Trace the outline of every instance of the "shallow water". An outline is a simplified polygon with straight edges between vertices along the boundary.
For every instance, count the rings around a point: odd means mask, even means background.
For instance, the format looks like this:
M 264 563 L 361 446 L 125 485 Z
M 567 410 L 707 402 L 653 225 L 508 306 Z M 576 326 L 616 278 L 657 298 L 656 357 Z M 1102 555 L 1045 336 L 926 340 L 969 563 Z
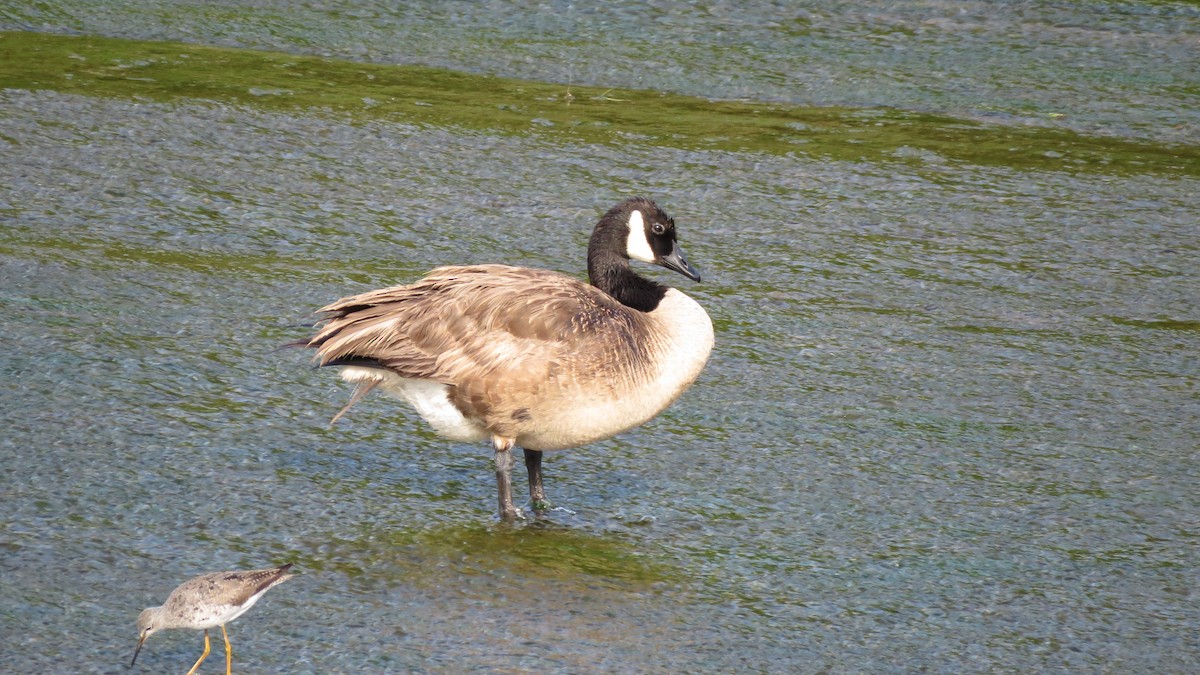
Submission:
M 1068 87 L 1065 100 L 1103 137 L 1075 137 L 1072 153 L 1114 154 L 1109 136 L 1133 138 L 1135 160 L 1072 166 L 966 155 L 972 134 L 992 142 L 994 129 L 965 126 L 966 141 L 930 152 L 924 126 L 904 136 L 873 132 L 873 110 L 850 132 L 880 150 L 856 158 L 837 153 L 837 135 L 810 131 L 796 152 L 708 147 L 646 119 L 614 119 L 612 136 L 571 136 L 558 118 L 530 133 L 479 121 L 472 101 L 441 105 L 450 124 L 397 112 L 278 105 L 270 94 L 239 98 L 182 83 L 168 96 L 115 80 L 85 60 L 69 81 L 17 88 L 10 64 L 0 98 L 0 293 L 4 419 L 0 599 L 5 668 L 17 672 L 127 672 L 137 613 L 194 573 L 293 561 L 304 576 L 274 590 L 231 628 L 237 668 L 252 672 L 782 672 L 975 671 L 1194 672 L 1199 668 L 1197 431 L 1197 175 L 1194 149 L 1158 122 L 1194 123 L 1194 94 L 1180 88 L 1134 106 L 1144 83 L 1196 75 L 1138 54 L 1116 38 L 1096 44 L 1096 63 L 1127 64 L 1105 81 L 1125 94 L 1102 115 L 1087 86 Z M 652 423 L 619 438 L 547 457 L 548 494 L 575 511 L 511 529 L 496 522 L 489 449 L 443 442 L 389 400 L 370 398 L 332 429 L 327 424 L 350 392 L 281 344 L 303 336 L 312 310 L 344 294 L 413 279 L 435 264 L 502 261 L 581 273 L 588 230 L 603 209 L 632 193 L 650 194 L 672 213 L 703 284 L 651 270 L 696 297 L 715 319 L 718 345 L 707 371 L 678 404 Z M 553 81 L 556 64 L 526 43 L 468 39 L 484 29 L 530 35 L 546 13 L 506 23 L 503 3 L 464 17 L 418 12 L 441 39 L 407 43 L 406 59 L 385 58 L 396 31 L 414 20 L 362 2 L 336 16 L 312 4 L 282 23 L 255 22 L 270 5 L 196 15 L 194 6 L 124 4 L 102 14 L 66 5 L 3 10 L 11 25 L 449 65 Z M 1063 48 L 1043 35 L 1099 25 L 1169 52 L 1195 29 L 1194 7 L 1167 5 L 1044 5 L 989 16 L 988 26 L 1027 25 L 1032 48 L 1022 56 L 977 30 L 971 42 L 996 79 L 1048 98 L 1035 55 Z M 727 87 L 773 80 L 770 69 L 722 50 L 703 63 L 664 47 L 661 66 L 635 80 L 637 53 L 611 54 L 613 36 L 564 19 L 550 28 L 579 59 L 578 85 L 639 85 L 712 97 L 741 96 Z M 654 13 L 657 25 L 745 45 L 767 27 L 712 10 L 707 15 Z M 149 640 L 137 667 L 145 673 L 188 667 L 201 646 L 198 635 L 165 633 Z M 973 118 L 988 100 L 944 77 L 923 105 L 870 101 Z M 827 29 L 840 54 L 866 53 L 858 67 L 873 67 L 872 35 Z M 926 59 L 954 61 L 960 43 L 943 31 L 921 37 Z M 858 82 L 837 73 L 820 102 L 860 105 Z M 807 103 L 815 94 L 783 79 L 762 98 Z M 607 20 L 644 18 L 654 6 L 620 2 Z M 390 32 L 368 52 L 364 23 Z M 698 120 L 717 118 L 720 104 L 693 103 Z M 346 70 L 335 64 L 313 76 L 333 80 Z M 944 4 L 946 21 L 974 6 Z M 108 48 L 140 54 L 142 42 Z

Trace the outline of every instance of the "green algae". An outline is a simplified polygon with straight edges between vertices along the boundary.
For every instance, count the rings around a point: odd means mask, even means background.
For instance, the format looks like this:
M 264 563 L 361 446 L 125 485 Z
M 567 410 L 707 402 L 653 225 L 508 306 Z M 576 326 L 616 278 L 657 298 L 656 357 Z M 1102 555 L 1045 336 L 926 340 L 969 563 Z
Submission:
M 367 524 L 350 525 L 335 537 L 314 536 L 297 548 L 278 551 L 279 556 L 302 562 L 305 568 L 317 571 L 334 570 L 351 578 L 376 577 L 401 567 L 406 585 L 421 586 L 445 580 L 449 567 L 457 574 L 469 576 L 501 574 L 587 584 L 602 583 L 616 584 L 628 589 L 679 580 L 680 572 L 665 563 L 638 554 L 636 543 L 619 536 L 593 534 L 538 521 L 514 525 L 420 525 L 416 528 L 378 527 Z
M 1200 175 L 1200 148 L 1085 135 L 1069 131 L 1031 126 L 999 126 L 950 117 L 886 109 L 793 106 L 745 101 L 717 101 L 652 91 L 570 86 L 477 75 L 430 67 L 382 65 L 280 53 L 173 43 L 21 32 L 0 33 L 0 87 L 160 102 L 198 100 L 270 111 L 320 111 L 360 121 L 379 120 L 499 134 L 534 135 L 569 143 L 640 144 L 682 149 L 752 152 L 854 162 L 900 162 L 943 172 L 958 163 L 1021 169 L 1096 173 Z

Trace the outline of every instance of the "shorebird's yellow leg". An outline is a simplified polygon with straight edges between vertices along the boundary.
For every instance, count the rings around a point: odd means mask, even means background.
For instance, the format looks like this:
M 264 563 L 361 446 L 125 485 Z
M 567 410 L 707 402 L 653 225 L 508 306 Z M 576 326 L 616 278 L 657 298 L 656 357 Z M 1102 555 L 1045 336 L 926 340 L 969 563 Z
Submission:
M 210 642 L 207 628 L 204 631 L 204 651 L 200 657 L 186 674 L 187 675 L 193 675 L 201 664 L 210 653 Z
M 229 641 L 225 626 L 221 625 L 223 635 L 225 644 L 226 656 L 226 667 L 227 665 L 226 675 L 231 675 L 231 670 L 232 656 L 231 645 Z

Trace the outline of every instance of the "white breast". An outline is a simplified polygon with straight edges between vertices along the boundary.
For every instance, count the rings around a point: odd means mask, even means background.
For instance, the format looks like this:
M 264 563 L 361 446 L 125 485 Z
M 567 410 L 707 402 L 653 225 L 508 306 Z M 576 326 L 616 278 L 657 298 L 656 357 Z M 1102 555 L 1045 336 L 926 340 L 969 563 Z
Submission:
M 610 391 L 595 387 L 583 390 L 584 397 L 563 402 L 538 416 L 538 429 L 516 439 L 519 446 L 536 450 L 554 450 L 570 448 L 606 438 L 640 425 L 653 418 L 677 399 L 699 375 L 707 361 L 715 341 L 711 320 L 701 306 L 684 293 L 672 288 L 668 290 L 658 308 L 650 314 L 650 330 L 646 336 L 653 369 L 651 373 L 631 373 L 616 380 L 619 384 Z M 597 373 L 596 378 L 604 378 L 604 373 Z

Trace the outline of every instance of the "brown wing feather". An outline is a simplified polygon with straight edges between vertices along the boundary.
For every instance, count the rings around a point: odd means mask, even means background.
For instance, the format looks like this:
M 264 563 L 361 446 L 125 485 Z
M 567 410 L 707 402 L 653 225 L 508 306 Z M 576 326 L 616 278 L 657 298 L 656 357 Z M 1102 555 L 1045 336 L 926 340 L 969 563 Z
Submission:
M 339 300 L 322 309 L 330 317 L 308 345 L 317 348 L 321 365 L 366 359 L 405 377 L 435 380 L 457 387 L 456 402 L 483 414 L 497 403 L 495 397 L 514 393 L 513 388 L 541 387 L 552 381 L 554 372 L 571 354 L 571 336 L 597 330 L 611 332 L 607 339 L 588 341 L 600 350 L 589 358 L 629 360 L 630 354 L 640 354 L 634 337 L 640 316 L 592 286 L 556 272 L 499 265 L 440 267 L 414 284 L 377 290 Z M 505 382 L 503 393 L 495 389 L 496 382 Z M 485 389 L 484 379 L 494 384 Z
M 176 614 L 184 614 L 199 598 L 209 603 L 216 605 L 242 605 L 252 596 L 292 577 L 287 571 L 294 565 L 289 563 L 277 568 L 243 571 L 215 572 L 196 577 L 182 584 L 171 593 L 164 604 L 167 609 Z

